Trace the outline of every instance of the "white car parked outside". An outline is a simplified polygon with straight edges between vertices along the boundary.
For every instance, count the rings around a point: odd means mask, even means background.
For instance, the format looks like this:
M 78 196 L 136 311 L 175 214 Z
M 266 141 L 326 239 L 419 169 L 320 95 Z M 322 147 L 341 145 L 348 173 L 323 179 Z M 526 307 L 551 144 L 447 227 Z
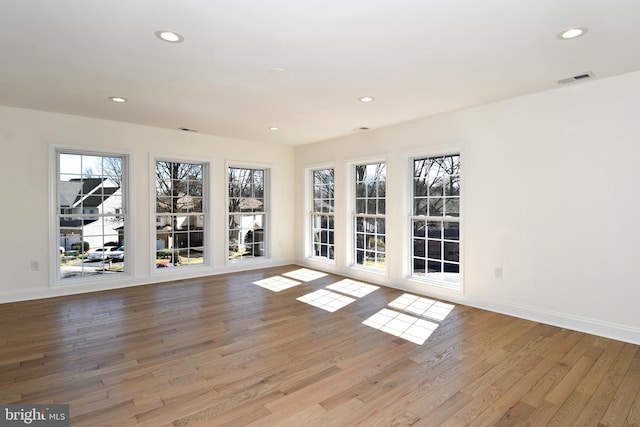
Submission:
M 120 261 L 124 260 L 124 247 L 107 246 L 107 247 L 98 248 L 88 254 L 88 260 L 93 261 L 105 261 L 107 260 Z

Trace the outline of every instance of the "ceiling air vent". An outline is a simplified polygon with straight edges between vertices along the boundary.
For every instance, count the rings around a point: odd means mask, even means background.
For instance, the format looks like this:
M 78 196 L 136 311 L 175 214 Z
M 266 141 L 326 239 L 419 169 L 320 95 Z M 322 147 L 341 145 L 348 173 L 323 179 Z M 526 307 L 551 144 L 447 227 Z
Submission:
M 589 79 L 594 77 L 593 73 L 592 72 L 589 72 L 582 74 L 563 79 L 558 81 L 559 84 L 565 84 L 570 83 L 581 80 Z

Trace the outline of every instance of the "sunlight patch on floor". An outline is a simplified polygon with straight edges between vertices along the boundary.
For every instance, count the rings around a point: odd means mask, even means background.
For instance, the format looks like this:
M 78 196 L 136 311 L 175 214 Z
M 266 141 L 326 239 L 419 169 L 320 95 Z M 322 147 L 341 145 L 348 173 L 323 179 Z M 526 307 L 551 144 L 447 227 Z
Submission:
M 437 328 L 440 322 L 444 320 L 455 307 L 454 305 L 406 293 L 387 304 L 395 310 L 385 308 L 367 319 L 363 324 L 402 338 L 417 344 L 422 345 Z
M 438 301 L 405 293 L 387 305 L 394 308 L 423 317 L 428 317 L 435 320 L 440 321 L 444 320 L 448 314 L 452 311 L 455 306 Z
M 342 295 L 322 289 L 316 291 L 298 298 L 296 299 L 302 302 L 322 309 L 330 312 L 334 312 L 355 301 L 355 299 Z
M 327 276 L 328 274 L 308 269 L 304 268 L 299 269 L 285 273 L 282 275 L 304 282 L 308 282 Z
M 422 345 L 438 326 L 438 324 L 430 321 L 392 310 L 384 308 L 363 322 L 366 325 L 417 344 Z
M 283 277 L 279 276 L 272 276 L 274 277 L 266 278 L 252 283 L 254 284 L 275 292 L 279 292 L 283 290 L 291 288 L 301 284 L 300 282 Z
M 326 288 L 346 294 L 357 298 L 361 298 L 378 289 L 380 287 L 356 281 L 349 279 L 345 279 L 330 285 L 326 286 Z

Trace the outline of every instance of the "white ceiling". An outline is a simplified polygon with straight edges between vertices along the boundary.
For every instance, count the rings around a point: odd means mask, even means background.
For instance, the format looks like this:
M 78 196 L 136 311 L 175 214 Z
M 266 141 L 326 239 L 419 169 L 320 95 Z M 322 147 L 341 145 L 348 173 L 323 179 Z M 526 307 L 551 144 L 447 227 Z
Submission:
M 422 117 L 559 87 L 558 80 L 591 71 L 597 79 L 640 70 L 640 0 L 134 0 L 2 0 L 0 11 L 0 104 L 177 129 L 185 126 L 203 133 L 251 140 L 298 145 L 351 134 L 361 127 L 377 128 Z M 574 25 L 590 28 L 585 36 L 570 41 L 556 39 L 558 32 Z M 169 28 L 185 36 L 182 44 L 164 43 L 154 36 L 154 31 Z M 109 95 L 126 97 L 130 102 L 119 105 L 108 100 Z M 368 94 L 377 100 L 364 104 L 357 99 Z M 285 70 L 280 75 L 269 72 L 274 67 Z

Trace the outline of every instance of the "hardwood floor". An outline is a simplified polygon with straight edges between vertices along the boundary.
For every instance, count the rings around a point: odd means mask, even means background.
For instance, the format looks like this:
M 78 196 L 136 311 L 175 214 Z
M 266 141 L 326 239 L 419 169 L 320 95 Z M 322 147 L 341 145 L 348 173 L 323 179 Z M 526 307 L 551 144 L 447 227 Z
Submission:
M 640 346 L 634 345 L 458 305 L 437 326 L 422 346 L 362 324 L 404 292 L 383 287 L 332 313 L 295 299 L 342 279 L 334 274 L 275 293 L 252 282 L 297 270 L 297 265 L 59 298 L 0 305 L 0 403 L 69 403 L 72 426 L 166 426 L 247 426 L 330 426 L 597 425 L 607 426 L 640 425 Z

